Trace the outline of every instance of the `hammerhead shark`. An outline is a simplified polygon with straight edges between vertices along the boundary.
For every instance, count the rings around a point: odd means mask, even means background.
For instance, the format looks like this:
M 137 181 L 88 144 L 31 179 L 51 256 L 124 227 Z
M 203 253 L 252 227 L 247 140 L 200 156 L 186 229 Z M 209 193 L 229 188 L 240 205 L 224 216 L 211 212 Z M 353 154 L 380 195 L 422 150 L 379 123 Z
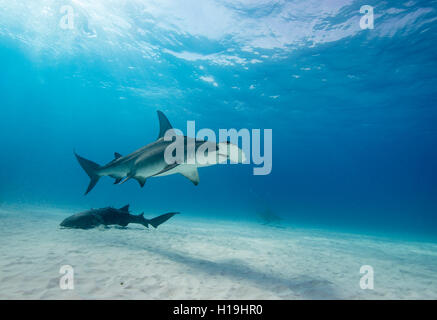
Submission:
M 88 210 L 71 216 L 62 221 L 60 225 L 62 227 L 69 228 L 90 229 L 102 225 L 106 226 L 111 225 L 118 225 L 124 227 L 131 223 L 135 223 L 143 225 L 148 228 L 149 224 L 156 228 L 179 212 L 173 212 L 164 214 L 150 220 L 145 218 L 143 213 L 139 215 L 133 215 L 129 213 L 129 204 L 119 209 L 110 207 Z
M 239 163 L 244 162 L 246 159 L 243 151 L 235 145 L 228 142 L 217 143 L 183 136 L 184 158 L 180 161 L 173 163 L 168 163 L 165 158 L 166 150 L 173 142 L 164 138 L 168 130 L 174 130 L 167 118 L 161 111 L 157 111 L 160 125 L 160 131 L 157 140 L 125 156 L 115 152 L 113 160 L 103 166 L 97 164 L 80 156 L 75 151 L 74 153 L 79 163 L 90 178 L 90 182 L 86 191 L 85 195 L 89 193 L 95 186 L 102 176 L 108 176 L 115 179 L 114 184 L 122 184 L 131 179 L 136 179 L 142 188 L 145 184 L 148 177 L 157 177 L 179 173 L 186 177 L 197 186 L 199 182 L 198 167 L 208 166 L 213 165 L 210 163 L 202 163 L 190 161 L 190 154 L 187 150 L 187 145 L 193 145 L 196 152 L 201 148 L 208 151 L 209 156 L 215 157 L 218 161 L 214 164 L 226 162 L 228 159 L 234 162 Z

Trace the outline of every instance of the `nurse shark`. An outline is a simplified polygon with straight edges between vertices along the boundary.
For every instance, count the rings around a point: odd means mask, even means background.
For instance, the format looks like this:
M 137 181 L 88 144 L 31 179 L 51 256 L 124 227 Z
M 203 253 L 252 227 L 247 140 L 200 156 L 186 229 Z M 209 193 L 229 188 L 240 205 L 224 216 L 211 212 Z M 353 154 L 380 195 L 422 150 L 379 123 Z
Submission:
M 149 177 L 157 177 L 179 173 L 187 178 L 197 186 L 199 182 L 198 167 L 208 166 L 219 163 L 225 163 L 229 160 L 236 163 L 242 163 L 247 160 L 243 151 L 235 145 L 228 142 L 217 143 L 183 136 L 177 136 L 174 134 L 175 139 L 182 137 L 183 158 L 179 157 L 174 163 L 168 163 L 165 157 L 169 158 L 167 149 L 174 141 L 165 138 L 166 133 L 173 128 L 167 118 L 161 111 L 157 111 L 160 127 L 160 131 L 157 140 L 125 156 L 118 153 L 114 153 L 114 159 L 105 165 L 102 166 L 80 156 L 75 152 L 74 153 L 79 163 L 90 178 L 90 182 L 86 191 L 85 195 L 89 193 L 95 186 L 101 177 L 108 176 L 115 179 L 114 184 L 122 184 L 131 179 L 135 179 L 142 188 Z M 209 159 L 216 159 L 215 162 L 202 161 L 202 162 L 196 160 L 198 150 L 205 152 L 205 156 Z M 191 152 L 189 146 L 193 146 L 194 152 Z
M 144 214 L 136 215 L 129 214 L 129 204 L 119 209 L 110 207 L 88 210 L 71 216 L 62 221 L 60 225 L 62 227 L 69 228 L 90 229 L 102 225 L 106 226 L 111 225 L 118 225 L 124 227 L 131 223 L 135 223 L 143 225 L 148 228 L 149 224 L 156 228 L 179 212 L 167 213 L 151 219 L 144 218 Z

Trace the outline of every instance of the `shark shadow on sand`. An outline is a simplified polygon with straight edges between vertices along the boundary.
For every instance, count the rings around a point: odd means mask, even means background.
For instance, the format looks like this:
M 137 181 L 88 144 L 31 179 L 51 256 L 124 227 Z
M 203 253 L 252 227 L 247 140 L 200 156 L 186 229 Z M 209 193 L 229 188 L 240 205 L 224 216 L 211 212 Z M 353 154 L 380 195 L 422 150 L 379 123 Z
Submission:
M 161 256 L 174 262 L 185 265 L 189 268 L 212 276 L 217 275 L 224 276 L 236 280 L 249 281 L 259 288 L 276 294 L 280 297 L 286 299 L 291 294 L 301 296 L 302 299 L 340 299 L 339 295 L 334 288 L 333 283 L 327 280 L 304 275 L 300 275 L 290 279 L 256 270 L 247 265 L 243 260 L 237 260 L 216 262 L 191 256 L 166 249 L 157 247 L 148 247 L 141 249 Z

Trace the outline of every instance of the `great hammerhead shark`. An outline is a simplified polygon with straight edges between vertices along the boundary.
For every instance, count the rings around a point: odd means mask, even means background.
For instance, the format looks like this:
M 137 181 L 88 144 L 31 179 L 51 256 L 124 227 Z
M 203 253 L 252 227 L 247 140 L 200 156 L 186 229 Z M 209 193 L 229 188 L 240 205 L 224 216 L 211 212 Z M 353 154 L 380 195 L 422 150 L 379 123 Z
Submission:
M 119 209 L 109 207 L 97 209 L 93 209 L 78 213 L 67 218 L 61 222 L 60 226 L 68 228 L 73 228 L 88 229 L 96 227 L 100 225 L 119 225 L 124 227 L 131 223 L 141 224 L 148 228 L 149 224 L 156 228 L 179 212 L 173 212 L 164 214 L 150 220 L 145 218 L 143 213 L 139 215 L 131 215 L 129 212 L 129 204 Z
M 160 125 L 160 132 L 157 140 L 141 148 L 126 156 L 115 153 L 115 159 L 103 166 L 97 164 L 80 156 L 75 151 L 75 155 L 79 163 L 91 179 L 87 189 L 85 195 L 89 193 L 94 187 L 102 176 L 108 176 L 115 179 L 114 184 L 121 184 L 132 178 L 138 181 L 141 187 L 143 187 L 147 178 L 174 174 L 178 173 L 183 175 L 194 183 L 194 185 L 198 185 L 199 179 L 197 168 L 214 164 L 226 162 L 228 159 L 234 162 L 239 163 L 244 162 L 246 158 L 242 150 L 229 142 L 217 143 L 183 136 L 183 140 L 184 158 L 180 161 L 173 163 L 168 163 L 165 158 L 166 150 L 173 142 L 163 138 L 168 131 L 173 129 L 169 121 L 161 111 L 157 111 Z M 201 148 L 208 151 L 209 155 L 217 159 L 217 163 L 203 163 L 188 161 L 189 153 L 188 146 L 193 145 L 196 152 Z

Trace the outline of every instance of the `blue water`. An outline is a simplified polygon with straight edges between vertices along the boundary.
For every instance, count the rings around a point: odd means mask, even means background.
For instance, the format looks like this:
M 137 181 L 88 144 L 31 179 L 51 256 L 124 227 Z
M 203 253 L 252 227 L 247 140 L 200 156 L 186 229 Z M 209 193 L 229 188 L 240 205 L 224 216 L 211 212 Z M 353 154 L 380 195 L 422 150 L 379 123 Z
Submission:
M 143 1 L 94 1 L 90 4 L 62 1 L 23 1 L 19 4 L 1 0 L 0 5 L 0 147 L 0 205 L 23 204 L 77 209 L 130 203 L 133 210 L 161 213 L 176 210 L 186 214 L 212 218 L 255 219 L 257 211 L 268 209 L 292 224 L 418 239 L 437 239 L 437 108 L 437 1 L 431 1 L 220 1 L 147 3 Z M 74 158 L 73 151 L 100 164 L 110 162 L 115 151 L 125 155 L 154 140 L 159 132 L 156 110 L 162 110 L 174 126 L 185 131 L 187 120 L 195 120 L 197 128 L 273 129 L 273 170 L 269 176 L 253 176 L 253 165 L 224 165 L 199 169 L 200 183 L 197 187 L 180 175 L 150 179 L 142 190 L 134 180 L 116 187 L 109 178 L 103 178 L 89 195 L 83 196 L 89 180 Z M 70 4 L 75 11 L 75 27 L 71 31 L 60 28 L 60 6 Z M 360 9 L 363 4 L 374 5 L 374 30 L 360 30 Z

